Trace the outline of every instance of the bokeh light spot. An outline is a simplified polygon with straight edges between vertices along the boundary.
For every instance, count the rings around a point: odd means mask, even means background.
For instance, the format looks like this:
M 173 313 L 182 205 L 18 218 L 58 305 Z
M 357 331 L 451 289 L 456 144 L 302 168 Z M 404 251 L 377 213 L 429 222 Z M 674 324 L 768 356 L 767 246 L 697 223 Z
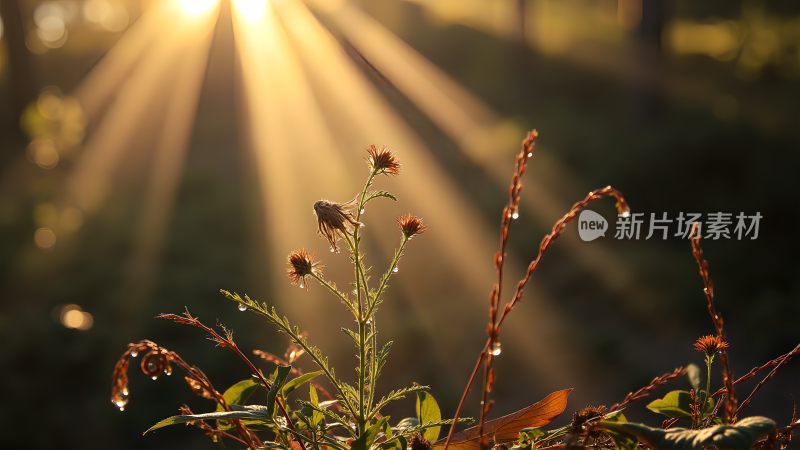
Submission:
M 30 143 L 27 150 L 28 156 L 31 162 L 44 169 L 53 169 L 59 164 L 60 156 L 55 146 L 51 140 L 47 139 L 37 139 Z
M 41 227 L 36 230 L 34 234 L 34 241 L 37 247 L 43 250 L 49 250 L 53 248 L 56 244 L 57 238 L 55 232 L 51 228 L 45 227 Z
M 82 309 L 79 305 L 71 304 L 61 307 L 60 317 L 60 321 L 63 326 L 70 329 L 74 329 L 82 331 L 87 331 L 93 326 L 94 320 L 92 314 L 82 310 Z

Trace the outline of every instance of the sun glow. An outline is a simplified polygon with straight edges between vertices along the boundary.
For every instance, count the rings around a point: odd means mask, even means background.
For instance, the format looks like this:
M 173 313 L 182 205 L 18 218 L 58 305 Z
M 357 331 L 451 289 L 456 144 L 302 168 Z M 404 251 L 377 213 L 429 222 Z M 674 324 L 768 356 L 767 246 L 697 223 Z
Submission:
M 248 21 L 254 22 L 260 20 L 265 15 L 267 4 L 267 0 L 233 0 L 232 3 L 240 17 Z
M 219 5 L 220 0 L 179 0 L 178 3 L 182 12 L 187 15 L 194 17 L 203 15 L 209 13 Z

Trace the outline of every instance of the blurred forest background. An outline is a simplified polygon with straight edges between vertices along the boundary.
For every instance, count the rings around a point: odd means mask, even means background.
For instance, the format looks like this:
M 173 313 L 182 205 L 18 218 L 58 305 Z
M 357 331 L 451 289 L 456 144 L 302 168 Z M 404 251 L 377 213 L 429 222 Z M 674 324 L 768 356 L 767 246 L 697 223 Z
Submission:
M 448 415 L 452 412 L 483 339 L 499 218 L 519 142 L 530 127 L 540 130 L 540 146 L 527 174 L 520 219 L 514 223 L 509 282 L 519 276 L 552 223 L 589 190 L 611 183 L 625 194 L 635 212 L 762 212 L 759 239 L 709 241 L 704 244 L 731 342 L 733 371 L 739 374 L 797 345 L 800 289 L 797 192 L 800 187 L 800 5 L 796 1 L 488 0 L 0 0 L 0 392 L 5 448 L 52 449 L 206 448 L 209 444 L 193 430 L 167 430 L 142 438 L 141 432 L 185 402 L 200 412 L 211 406 L 190 393 L 179 376 L 151 381 L 132 371 L 131 401 L 123 414 L 109 404 L 110 370 L 128 342 L 149 337 L 205 369 L 220 389 L 247 376 L 239 361 L 192 330 L 153 320 L 154 314 L 189 309 L 210 324 L 218 320 L 235 330 L 239 346 L 281 353 L 288 343 L 255 315 L 243 314 L 218 294 L 220 288 L 235 290 L 274 304 L 307 330 L 343 374 L 351 374 L 350 342 L 338 331 L 346 314 L 322 289 L 293 289 L 285 278 L 285 254 L 303 246 L 318 255 L 341 286 L 349 275 L 347 255 L 333 255 L 316 235 L 311 206 L 319 198 L 347 201 L 362 184 L 364 150 L 369 144 L 388 145 L 404 164 L 402 176 L 379 182 L 400 198 L 367 210 L 368 258 L 380 271 L 399 236 L 393 219 L 406 211 L 423 216 L 431 231 L 413 241 L 380 314 L 383 339 L 396 341 L 383 387 L 419 382 L 430 385 Z M 685 239 L 581 242 L 571 227 L 544 261 L 521 307 L 512 314 L 503 334 L 494 414 L 511 412 L 558 388 L 576 387 L 569 411 L 591 404 L 614 403 L 655 376 L 701 358 L 690 347 L 697 335 L 711 333 L 699 277 Z M 795 362 L 782 370 L 750 410 L 788 421 L 800 371 Z M 409 400 L 392 417 L 414 414 Z M 651 414 L 637 404 L 630 416 Z M 593 208 L 611 214 L 611 203 Z

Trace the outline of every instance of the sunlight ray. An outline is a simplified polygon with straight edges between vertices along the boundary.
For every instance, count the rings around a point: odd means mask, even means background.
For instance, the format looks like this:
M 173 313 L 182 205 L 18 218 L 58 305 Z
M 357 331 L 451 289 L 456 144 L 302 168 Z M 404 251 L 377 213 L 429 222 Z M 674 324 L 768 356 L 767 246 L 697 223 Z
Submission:
M 240 9 L 233 3 L 234 34 L 241 61 L 249 144 L 253 151 L 263 204 L 263 223 L 266 229 L 270 260 L 282 261 L 290 251 L 304 247 L 316 252 L 328 250 L 321 245 L 309 245 L 316 232 L 312 210 L 312 206 L 319 192 L 309 186 L 326 186 L 325 193 L 341 202 L 357 188 L 348 184 L 340 161 L 321 161 L 321 156 L 334 144 L 329 129 L 307 85 L 303 71 L 289 45 L 287 37 L 271 6 L 260 11 L 258 15 L 251 14 L 251 8 Z M 270 292 L 277 298 L 297 297 L 297 292 L 291 290 L 280 270 L 271 275 Z M 289 314 L 307 312 L 307 306 L 297 302 L 285 302 L 281 305 Z M 305 314 L 310 321 L 306 325 L 316 326 L 325 321 L 326 314 Z M 321 307 L 321 311 L 335 311 L 336 305 L 326 303 Z M 324 165 L 324 171 L 315 170 Z
M 457 280 L 451 287 L 482 305 L 492 281 L 491 264 L 494 243 L 483 237 L 494 235 L 477 215 L 474 208 L 442 171 L 419 139 L 352 63 L 334 38 L 320 25 L 309 11 L 294 1 L 283 0 L 274 4 L 282 11 L 291 11 L 292 16 L 285 21 L 290 29 L 294 28 L 298 49 L 324 94 L 319 95 L 332 103 L 331 108 L 337 112 L 332 129 L 336 130 L 340 148 L 361 148 L 365 142 L 391 142 L 393 147 L 398 149 L 408 173 L 414 173 L 414 183 L 398 185 L 398 193 L 432 225 L 429 254 L 437 254 L 437 265 L 442 267 L 442 277 Z M 567 364 L 565 352 L 558 352 L 551 339 L 537 341 L 526 350 L 540 357 L 527 359 L 528 363 L 537 365 L 536 370 L 550 378 L 573 372 L 564 370 Z M 530 317 L 547 317 L 549 322 L 538 327 L 537 333 L 558 330 L 558 314 L 548 308 L 542 291 L 533 291 L 530 296 L 539 297 L 536 302 L 528 302 L 519 313 Z M 525 329 L 511 323 L 506 331 L 510 339 L 531 342 L 530 327 Z M 436 230 L 435 224 L 456 223 L 462 226 Z M 409 292 L 408 298 L 419 298 L 415 286 L 406 286 Z M 430 327 L 435 330 L 438 325 L 431 322 Z
M 102 203 L 106 196 L 126 150 L 137 148 L 147 134 L 144 130 L 152 130 L 161 124 L 157 113 L 162 111 L 161 105 L 154 105 L 153 101 L 167 96 L 170 91 L 169 83 L 171 74 L 179 67 L 176 59 L 192 41 L 200 26 L 208 26 L 205 22 L 197 20 L 178 20 L 170 27 L 165 27 L 158 46 L 135 69 L 123 83 L 113 103 L 102 117 L 87 141 L 80 157 L 66 182 L 66 201 L 74 204 L 88 213 L 94 212 Z
M 161 128 L 158 132 L 158 139 L 152 150 L 154 157 L 150 164 L 149 183 L 144 191 L 143 208 L 138 226 L 135 231 L 133 253 L 126 269 L 126 286 L 122 291 L 125 298 L 121 304 L 130 309 L 131 317 L 140 316 L 134 310 L 140 310 L 151 288 L 156 273 L 177 188 L 181 179 L 203 82 L 205 75 L 216 16 L 207 15 L 202 22 L 197 23 L 191 42 L 187 43 L 178 59 L 178 70 L 171 76 L 172 90 L 165 110 Z
M 363 57 L 417 106 L 477 165 L 486 169 L 498 186 L 505 186 L 510 166 L 505 159 L 497 158 L 498 153 L 507 153 L 509 157 L 515 152 L 522 130 L 512 123 L 500 119 L 494 111 L 380 23 L 361 11 L 346 0 L 334 3 L 317 0 L 309 0 L 318 12 L 335 24 L 337 32 L 342 33 Z M 573 201 L 585 194 L 574 187 L 580 184 L 567 168 L 545 150 L 540 150 L 526 182 L 527 191 L 523 198 L 524 209 L 534 214 L 533 220 L 543 227 L 549 227 Z M 619 294 L 628 309 L 642 315 L 648 314 L 649 309 L 636 299 L 653 298 L 646 287 L 633 278 L 633 272 L 612 250 L 600 245 L 587 246 L 576 240 L 565 240 L 562 244 L 573 256 L 577 264 L 585 267 L 593 273 L 602 274 L 597 278 Z
M 80 102 L 88 119 L 92 121 L 97 119 L 104 105 L 113 100 L 114 95 L 126 78 L 152 47 L 158 43 L 161 29 L 168 26 L 170 8 L 168 2 L 159 2 L 146 10 L 138 21 L 132 25 L 81 82 L 74 91 L 74 95 Z

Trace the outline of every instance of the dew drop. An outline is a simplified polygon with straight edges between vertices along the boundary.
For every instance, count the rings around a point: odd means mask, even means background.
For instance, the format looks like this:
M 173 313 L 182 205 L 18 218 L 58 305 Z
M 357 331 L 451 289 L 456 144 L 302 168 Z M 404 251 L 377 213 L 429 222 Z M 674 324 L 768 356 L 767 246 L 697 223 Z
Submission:
M 304 281 L 303 283 L 302 281 L 299 285 L 300 290 L 301 289 L 304 289 L 305 287 Z
M 530 158 L 534 155 L 533 154 L 532 152 L 528 152 L 527 155 L 528 158 Z
M 158 375 L 154 375 L 150 377 L 152 378 L 151 379 L 154 381 L 156 381 L 158 379 Z
M 134 358 L 138 357 L 139 353 L 137 350 L 134 350 L 130 352 L 130 356 L 133 358 Z
M 159 370 L 158 364 L 150 358 L 147 362 L 146 367 L 148 373 L 153 373 Z
M 363 223 L 359 223 L 359 228 L 364 228 L 365 226 L 365 224 Z
M 171 376 L 173 373 L 173 369 L 172 367 L 168 365 L 164 370 L 164 374 L 167 376 Z
M 394 274 L 395 273 L 398 273 L 399 269 L 396 265 L 392 270 Z
M 365 208 L 362 208 L 360 211 L 361 216 L 362 215 L 365 214 Z
M 246 311 L 248 309 L 246 305 L 242 303 L 239 303 L 237 307 L 238 310 L 242 312 Z
M 112 402 L 116 407 L 120 409 L 120 411 L 124 411 L 125 408 L 128 402 L 128 397 L 129 395 L 127 389 L 123 389 L 118 395 Z
M 331 246 L 330 251 L 331 253 L 335 253 L 336 251 L 336 249 L 332 247 Z
M 512 213 L 511 218 L 515 220 L 519 218 L 519 213 L 516 211 Z
M 500 342 L 496 340 L 493 344 L 490 352 L 492 356 L 499 356 L 502 352 L 502 346 Z

